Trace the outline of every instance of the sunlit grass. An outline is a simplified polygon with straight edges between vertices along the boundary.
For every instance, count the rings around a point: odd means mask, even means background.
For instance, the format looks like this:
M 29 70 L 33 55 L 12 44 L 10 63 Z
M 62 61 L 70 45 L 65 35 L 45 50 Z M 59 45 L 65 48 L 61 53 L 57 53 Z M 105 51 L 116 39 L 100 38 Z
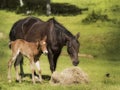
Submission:
M 33 86 L 32 82 L 30 78 L 25 78 L 25 82 L 24 80 L 21 84 L 15 82 L 15 72 L 13 67 L 12 70 L 12 81 L 13 81 L 10 85 L 7 81 L 7 67 L 6 62 L 9 60 L 4 60 L 7 58 L 3 58 L 2 61 L 5 61 L 0 66 L 1 71 L 0 76 L 0 86 L 2 89 L 11 90 L 22 90 L 27 89 L 31 90 L 33 89 L 50 90 L 76 90 L 82 88 L 80 89 L 89 90 L 87 89 L 94 90 L 101 90 L 100 88 L 102 88 L 102 90 L 113 90 L 115 89 L 119 90 L 120 86 L 118 85 L 120 84 L 119 77 L 120 72 L 119 71 L 120 65 L 119 67 L 120 62 L 119 61 L 113 62 L 115 61 L 110 61 L 103 59 L 96 59 L 80 58 L 80 62 L 79 67 L 83 69 L 88 75 L 89 77 L 89 81 L 90 81 L 87 85 L 83 84 L 68 86 L 54 86 L 49 84 L 49 81 L 43 81 L 43 83 L 42 84 L 38 83 L 34 85 Z M 57 71 L 61 71 L 65 68 L 72 67 L 72 64 L 68 56 L 61 55 L 58 61 Z M 40 62 L 42 71 L 42 75 L 51 75 L 50 68 L 49 70 L 48 59 L 47 61 L 46 56 L 42 56 Z M 25 73 L 31 74 L 30 68 L 29 65 L 29 61 L 26 59 L 25 58 L 24 67 Z M 110 77 L 106 77 L 107 72 L 108 73 L 110 74 Z M 7 59 L 9 58 L 8 56 Z

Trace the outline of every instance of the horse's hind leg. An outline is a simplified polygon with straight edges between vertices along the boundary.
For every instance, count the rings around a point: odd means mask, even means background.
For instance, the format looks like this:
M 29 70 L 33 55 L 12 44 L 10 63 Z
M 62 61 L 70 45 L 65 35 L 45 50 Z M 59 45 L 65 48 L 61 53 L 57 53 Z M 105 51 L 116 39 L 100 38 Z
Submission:
M 38 70 L 39 76 L 39 81 L 42 82 L 42 78 L 41 73 L 40 64 L 38 60 L 35 62 L 35 64 Z
M 19 54 L 16 59 L 15 64 L 14 62 L 14 67 L 18 67 L 16 66 L 20 65 L 20 72 L 21 78 L 24 77 L 23 64 L 23 58 L 22 54 Z

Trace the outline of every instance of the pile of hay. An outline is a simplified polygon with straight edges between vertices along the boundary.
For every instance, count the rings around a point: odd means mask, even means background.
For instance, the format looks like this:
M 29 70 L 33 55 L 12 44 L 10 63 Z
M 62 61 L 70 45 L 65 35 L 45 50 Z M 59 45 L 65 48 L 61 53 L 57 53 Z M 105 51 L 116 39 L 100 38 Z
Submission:
M 68 68 L 64 70 L 60 73 L 56 71 L 52 74 L 50 82 L 52 84 L 59 84 L 66 85 L 75 84 L 84 83 L 88 83 L 88 75 L 82 71 L 79 67 L 71 67 L 73 68 Z

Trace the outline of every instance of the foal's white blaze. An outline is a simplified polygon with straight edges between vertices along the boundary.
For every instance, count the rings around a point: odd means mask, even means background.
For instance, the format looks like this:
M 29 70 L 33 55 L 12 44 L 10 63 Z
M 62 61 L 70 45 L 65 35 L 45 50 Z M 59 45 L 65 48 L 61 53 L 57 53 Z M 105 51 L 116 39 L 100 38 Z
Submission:
M 43 42 L 43 44 L 46 44 L 46 42 Z
M 48 54 L 48 50 L 47 49 L 43 51 L 44 54 Z M 43 45 L 47 43 L 46 42 L 42 42 Z
M 43 51 L 44 54 L 48 54 L 48 51 L 46 50 Z

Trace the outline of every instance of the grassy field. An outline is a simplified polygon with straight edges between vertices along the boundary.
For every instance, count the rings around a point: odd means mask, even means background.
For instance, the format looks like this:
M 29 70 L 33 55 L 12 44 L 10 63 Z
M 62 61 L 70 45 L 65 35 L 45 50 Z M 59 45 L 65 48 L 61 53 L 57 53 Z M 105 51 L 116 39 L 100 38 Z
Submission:
M 75 34 L 80 31 L 80 38 L 79 40 L 81 44 L 80 51 L 81 54 L 91 55 L 95 58 L 81 57 L 79 57 L 80 62 L 81 63 L 77 66 L 81 68 L 88 74 L 90 81 L 88 84 L 82 84 L 66 86 L 60 85 L 56 86 L 49 84 L 49 79 L 48 81 L 47 77 L 51 76 L 51 71 L 50 73 L 47 57 L 43 55 L 40 59 L 41 66 L 42 70 L 42 75 L 47 76 L 44 80 L 42 84 L 38 83 L 34 85 L 32 83 L 30 78 L 29 77 L 25 77 L 25 81 L 24 81 L 20 84 L 15 82 L 15 72 L 13 67 L 12 70 L 12 77 L 13 82 L 9 84 L 7 80 L 7 63 L 10 57 L 11 53 L 8 47 L 9 37 L 9 33 L 10 29 L 15 21 L 19 20 L 19 19 L 27 17 L 27 15 L 21 14 L 16 14 L 15 12 L 11 12 L 6 10 L 0 10 L 0 60 L 1 58 L 0 65 L 0 90 L 39 90 L 91 90 L 120 90 L 120 1 L 118 0 L 58 0 L 52 0 L 53 3 L 68 3 L 82 9 L 87 8 L 89 9 L 86 11 L 84 11 L 83 10 L 81 14 L 74 13 L 77 15 L 72 15 L 66 14 L 68 15 L 60 14 L 54 14 L 48 17 L 44 15 L 40 15 L 34 14 L 33 16 L 40 18 L 45 21 L 52 17 L 53 17 L 63 25 L 70 31 L 74 34 Z M 72 64 L 70 59 L 69 56 L 62 54 L 59 58 L 57 67 L 57 71 L 61 71 L 66 68 L 71 67 L 72 67 Z M 24 67 L 25 71 L 25 73 L 31 73 L 29 67 L 28 60 L 25 59 Z M 110 78 L 106 77 L 106 73 L 110 73 Z M 66 53 L 66 47 L 64 47 L 62 52 Z M 60 9 L 62 8 L 57 8 Z M 64 7 L 63 10 L 64 12 Z

